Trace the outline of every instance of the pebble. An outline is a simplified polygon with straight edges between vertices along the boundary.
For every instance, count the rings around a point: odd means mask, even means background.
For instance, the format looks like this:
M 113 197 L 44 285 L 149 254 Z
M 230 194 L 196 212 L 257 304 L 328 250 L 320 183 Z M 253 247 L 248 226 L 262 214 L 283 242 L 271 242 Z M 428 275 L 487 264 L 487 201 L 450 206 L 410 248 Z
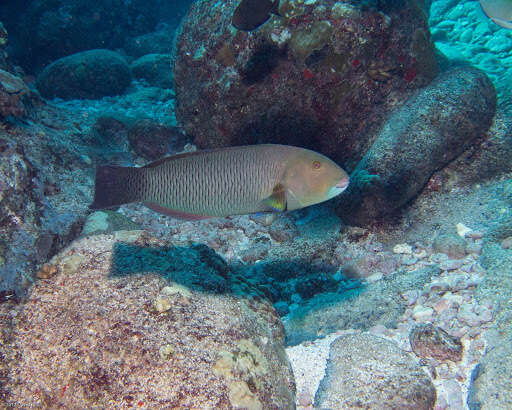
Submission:
M 472 229 L 461 223 L 456 224 L 456 228 L 457 232 L 460 237 L 465 238 L 471 231 L 472 233 Z
M 155 299 L 153 303 L 153 307 L 157 313 L 163 313 L 171 309 L 171 304 L 168 298 L 159 296 Z
M 412 246 L 408 244 L 404 243 L 403 244 L 399 244 L 395 245 L 393 249 L 393 253 L 398 254 L 402 254 L 411 255 L 413 252 Z
M 501 247 L 504 249 L 508 249 L 512 248 L 512 237 L 506 237 L 501 243 Z
M 421 322 L 430 321 L 432 318 L 434 311 L 432 308 L 423 306 L 422 305 L 418 305 L 414 307 L 413 311 L 413 315 L 412 315 L 415 321 Z
M 452 336 L 439 327 L 431 324 L 421 324 L 414 327 L 410 332 L 409 339 L 412 350 L 420 357 L 428 359 L 433 358 L 442 361 L 450 360 L 456 362 L 462 360 L 463 347 L 459 338 Z
M 464 260 L 454 259 L 450 259 L 448 260 L 442 261 L 439 265 L 440 268 L 445 271 L 450 271 L 458 269 L 464 264 Z
M 415 304 L 419 296 L 419 291 L 417 290 L 410 290 L 401 294 L 402 296 L 406 301 L 407 305 L 409 305 L 410 306 Z

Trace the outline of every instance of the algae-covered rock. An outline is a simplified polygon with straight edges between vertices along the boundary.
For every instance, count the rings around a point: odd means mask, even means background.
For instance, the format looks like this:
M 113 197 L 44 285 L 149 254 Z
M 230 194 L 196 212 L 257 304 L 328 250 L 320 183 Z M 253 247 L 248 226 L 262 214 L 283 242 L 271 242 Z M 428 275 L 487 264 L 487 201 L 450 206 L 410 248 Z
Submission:
M 394 343 L 385 339 L 370 334 L 362 333 L 341 336 L 332 343 L 326 368 L 326 373 L 315 396 L 315 407 L 334 409 L 356 408 L 377 409 L 403 409 L 410 408 L 426 410 L 433 409 L 436 401 L 436 390 L 430 378 L 410 354 L 402 350 Z
M 121 94 L 131 82 L 131 75 L 129 67 L 123 57 L 116 52 L 104 49 L 95 49 L 74 54 L 60 59 L 47 66 L 37 78 L 37 87 L 42 96 L 46 98 L 79 99 L 96 99 L 106 96 Z
M 496 93 L 490 79 L 480 70 L 463 67 L 443 74 L 434 82 L 425 89 L 420 91 L 403 106 L 394 112 L 377 136 L 376 140 L 352 173 L 350 186 L 340 199 L 338 208 L 340 216 L 353 224 L 360 225 L 366 224 L 377 218 L 389 215 L 410 201 L 423 189 L 434 172 L 444 167 L 458 156 L 488 130 L 494 116 L 496 107 Z
M 3 403 L 8 407 L 117 408 L 141 407 L 148 408 L 231 408 L 290 409 L 295 407 L 293 375 L 284 349 L 284 331 L 278 316 L 270 304 L 252 293 L 247 286 L 243 292 L 232 285 L 233 274 L 228 265 L 204 245 L 174 245 L 138 232 L 121 231 L 113 235 L 88 236 L 74 242 L 49 262 L 57 267 L 58 273 L 37 283 L 10 328 L 10 337 L 0 343 L 2 396 Z M 208 279 L 213 276 L 219 278 L 215 287 Z
M 148 54 L 141 57 L 131 63 L 131 69 L 135 78 L 147 80 L 146 81 L 151 85 L 163 88 L 173 88 L 173 81 L 171 65 L 171 56 L 168 54 L 152 54 Z

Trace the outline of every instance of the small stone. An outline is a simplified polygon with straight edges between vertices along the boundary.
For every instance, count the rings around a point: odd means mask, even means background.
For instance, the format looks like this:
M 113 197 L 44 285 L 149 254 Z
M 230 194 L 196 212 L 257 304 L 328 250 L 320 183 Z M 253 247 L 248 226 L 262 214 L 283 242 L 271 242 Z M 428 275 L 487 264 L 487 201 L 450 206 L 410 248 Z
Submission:
M 434 250 L 435 252 L 444 253 L 455 259 L 462 259 L 465 255 L 466 241 L 458 235 L 452 234 L 443 234 L 436 237 L 433 243 Z
M 73 254 L 71 255 L 66 257 L 62 259 L 61 264 L 61 268 L 63 273 L 65 274 L 69 274 L 73 273 L 77 271 L 80 265 L 84 260 L 85 259 L 82 255 L 78 254 Z
M 172 284 L 174 285 L 162 287 L 161 293 L 164 295 L 171 296 L 176 294 L 180 294 L 185 297 L 189 297 L 192 295 L 190 290 L 185 286 L 177 283 Z
M 408 306 L 409 305 L 410 306 L 415 304 L 419 296 L 419 291 L 417 290 L 410 290 L 401 294 L 401 295 L 406 301 Z
M 460 385 L 456 380 L 452 379 L 448 379 L 443 382 L 443 386 L 446 393 L 446 397 L 448 408 L 453 409 L 460 409 L 464 408 L 463 398 L 463 394 Z
M 41 267 L 41 268 L 37 273 L 37 278 L 42 279 L 48 279 L 54 276 L 58 271 L 57 267 L 55 265 L 51 264 L 46 264 Z
M 467 244 L 466 248 L 466 252 L 470 254 L 474 254 L 479 255 L 482 253 L 482 245 L 474 242 L 471 242 Z
M 446 271 L 450 271 L 458 269 L 464 264 L 463 260 L 454 259 L 450 259 L 440 263 L 439 266 L 442 270 Z
M 491 321 L 493 319 L 493 315 L 491 310 L 484 306 L 480 305 L 479 305 L 475 307 L 475 312 L 478 316 L 480 320 L 484 323 Z
M 433 306 L 434 311 L 439 314 L 440 313 L 453 306 L 453 303 L 447 299 L 445 298 L 441 298 L 440 300 L 436 302 Z
M 464 323 L 472 327 L 478 326 L 483 322 L 473 310 L 473 306 L 471 305 L 464 305 L 459 309 L 459 313 L 457 314 L 457 318 L 459 321 Z
M 415 264 L 418 262 L 418 258 L 414 256 L 405 254 L 403 255 L 402 256 L 402 264 L 408 266 L 410 266 Z
M 436 326 L 429 324 L 421 324 L 413 328 L 409 336 L 412 350 L 419 356 L 423 358 L 434 358 L 441 361 L 450 360 L 456 362 L 461 360 L 463 349 L 462 344 L 458 338 L 452 336 L 442 329 Z
M 508 249 L 512 248 L 512 237 L 506 237 L 501 243 L 501 247 L 504 249 Z
M 404 254 L 411 255 L 413 251 L 412 246 L 406 243 L 402 243 L 404 244 L 398 244 L 394 246 L 393 251 L 396 254 Z
M 456 228 L 457 232 L 460 237 L 465 238 L 467 234 L 468 234 L 473 230 L 461 223 L 456 224 Z
M 482 239 L 484 235 L 483 232 L 477 231 L 472 231 L 466 234 L 466 238 L 475 240 Z
M 156 312 L 161 313 L 168 311 L 171 307 L 171 304 L 168 298 L 160 296 L 154 300 L 153 304 L 153 308 L 154 308 Z
M 174 349 L 172 345 L 168 344 L 161 346 L 159 350 L 160 357 L 164 360 L 168 360 L 174 353 Z
M 421 322 L 430 321 L 432 318 L 434 311 L 432 308 L 423 306 L 422 305 L 418 305 L 414 307 L 413 312 L 413 319 L 416 321 Z

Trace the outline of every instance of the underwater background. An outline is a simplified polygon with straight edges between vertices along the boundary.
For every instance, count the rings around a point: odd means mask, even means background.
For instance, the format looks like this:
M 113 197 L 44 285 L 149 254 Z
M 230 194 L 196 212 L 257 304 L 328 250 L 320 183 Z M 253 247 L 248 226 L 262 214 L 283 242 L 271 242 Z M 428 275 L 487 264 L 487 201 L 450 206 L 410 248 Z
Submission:
M 512 409 L 512 4 L 506 0 L 455 1 L 393 0 L 170 1 L 158 0 L 3 0 L 0 9 L 0 408 L 247 408 L 252 409 L 323 408 Z M 329 157 L 350 174 L 349 188 L 331 200 L 291 212 L 272 212 L 198 220 L 183 220 L 157 213 L 138 202 L 98 211 L 89 209 L 95 195 L 95 169 L 104 165 L 140 167 L 167 156 L 199 150 L 268 143 L 301 146 Z

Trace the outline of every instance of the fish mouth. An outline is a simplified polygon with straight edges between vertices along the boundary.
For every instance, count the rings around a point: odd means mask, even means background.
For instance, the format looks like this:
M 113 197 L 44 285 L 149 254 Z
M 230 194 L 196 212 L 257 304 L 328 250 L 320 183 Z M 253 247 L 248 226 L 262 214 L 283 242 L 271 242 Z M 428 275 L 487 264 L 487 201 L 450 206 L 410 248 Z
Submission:
M 347 176 L 348 177 L 344 177 L 337 182 L 339 183 L 336 183 L 335 187 L 340 189 L 344 190 L 348 187 L 349 183 L 349 177 Z

